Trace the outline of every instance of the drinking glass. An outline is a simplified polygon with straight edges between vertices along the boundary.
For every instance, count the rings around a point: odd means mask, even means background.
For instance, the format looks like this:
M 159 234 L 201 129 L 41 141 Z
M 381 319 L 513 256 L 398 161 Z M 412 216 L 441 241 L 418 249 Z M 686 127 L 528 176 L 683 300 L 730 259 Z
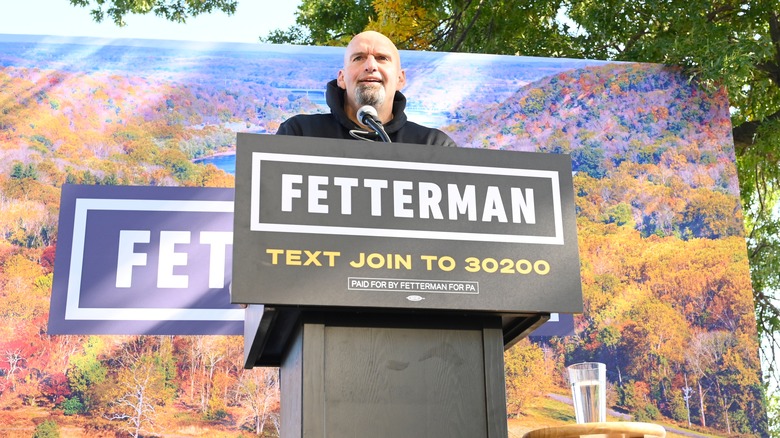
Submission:
M 605 364 L 596 362 L 585 362 L 568 366 L 569 378 L 572 390 L 573 402 L 575 411 L 576 423 L 606 422 L 606 368 Z

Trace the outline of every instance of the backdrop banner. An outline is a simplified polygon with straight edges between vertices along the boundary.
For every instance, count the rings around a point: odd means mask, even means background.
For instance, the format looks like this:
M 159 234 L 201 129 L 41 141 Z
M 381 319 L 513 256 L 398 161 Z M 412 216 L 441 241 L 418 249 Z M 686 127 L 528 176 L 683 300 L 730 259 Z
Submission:
M 16 352 L 0 365 L 8 387 L 3 399 L 7 406 L 26 406 L 31 399 L 50 413 L 63 401 L 45 392 L 43 382 L 66 382 L 88 358 L 105 367 L 109 386 L 117 388 L 127 364 L 165 363 L 181 371 L 165 386 L 189 389 L 160 399 L 174 417 L 210 399 L 209 388 L 231 388 L 217 393 L 234 395 L 242 374 L 229 367 L 237 360 L 222 360 L 193 387 L 191 378 L 207 357 L 232 357 L 239 337 L 101 337 L 45 336 L 58 333 L 240 333 L 240 307 L 231 303 L 228 289 L 234 262 L 226 233 L 233 231 L 232 188 L 247 182 L 236 176 L 236 133 L 275 134 L 283 121 L 298 113 L 327 113 L 326 85 L 343 65 L 344 48 L 278 45 L 0 35 L 0 351 Z M 605 362 L 618 407 L 635 416 L 698 426 L 711 435 L 767 434 L 756 322 L 727 92 L 723 88 L 702 87 L 678 68 L 656 64 L 401 50 L 407 119 L 446 132 L 462 150 L 502 158 L 495 168 L 518 167 L 512 154 L 558 154 L 570 156 L 582 313 L 574 315 L 569 337 L 518 344 L 506 352 L 507 401 L 520 403 L 532 386 L 520 380 L 527 374 L 511 364 L 538 363 L 540 375 L 561 385 L 559 371 L 573 361 Z M 534 262 L 552 258 L 532 255 L 527 248 L 557 247 L 549 243 L 422 239 L 409 235 L 410 229 L 440 237 L 463 230 L 436 227 L 449 222 L 447 169 L 431 170 L 428 182 L 414 168 L 340 175 L 346 178 L 413 182 L 411 193 L 400 183 L 399 223 L 413 226 L 372 225 L 370 212 L 341 217 L 335 191 L 310 176 L 339 176 L 346 165 L 296 163 L 316 173 L 287 168 L 286 199 L 293 211 L 278 211 L 269 223 L 280 224 L 279 215 L 292 215 L 298 228 L 313 226 L 305 217 L 328 218 L 327 227 L 370 227 L 404 235 L 394 245 L 388 236 L 320 234 L 265 230 L 252 233 L 286 233 L 287 244 L 265 248 L 251 260 L 268 262 L 264 269 L 331 272 L 324 251 L 343 251 L 333 263 L 364 260 L 368 267 L 336 278 L 341 302 L 381 300 L 385 306 L 461 306 L 478 299 L 485 310 L 498 307 L 489 297 L 499 279 L 517 281 L 515 299 L 541 278 L 543 282 L 577 267 L 550 265 L 550 274 L 485 273 L 503 259 Z M 468 287 L 479 285 L 479 295 L 374 289 L 371 280 L 416 279 L 405 275 L 406 254 L 425 281 L 414 285 Z M 539 208 L 533 225 L 522 214 L 515 235 L 551 237 L 554 226 Z M 405 197 L 442 191 L 440 204 L 425 194 L 427 219 Z M 139 347 L 153 356 L 114 362 L 110 356 Z M 508 224 L 491 224 L 486 234 L 501 235 L 513 223 L 512 208 L 504 208 Z M 483 277 L 475 280 L 465 270 L 467 257 L 474 257 Z M 474 182 L 475 193 L 490 186 L 513 186 L 514 176 L 498 184 Z M 459 167 L 467 162 L 440 162 L 417 156 L 413 161 Z M 240 418 L 236 400 L 224 400 L 231 418 Z M 357 240 L 356 253 L 342 249 L 341 237 Z M 542 186 L 520 184 L 520 193 L 533 188 L 536 202 Z M 203 205 L 221 202 L 225 210 L 201 211 Z M 172 207 L 150 210 L 159 200 L 175 201 Z M 109 406 L 89 406 L 92 419 Z M 238 431 L 242 425 L 226 421 L 225 427 Z M 487 217 L 500 215 L 497 201 Z M 430 273 L 422 256 L 433 256 Z M 382 205 L 382 214 L 394 211 L 395 205 Z M 62 388 L 81 395 L 77 386 Z M 486 212 L 476 208 L 478 223 Z M 512 197 L 499 190 L 502 202 Z M 355 276 L 352 291 L 346 278 Z

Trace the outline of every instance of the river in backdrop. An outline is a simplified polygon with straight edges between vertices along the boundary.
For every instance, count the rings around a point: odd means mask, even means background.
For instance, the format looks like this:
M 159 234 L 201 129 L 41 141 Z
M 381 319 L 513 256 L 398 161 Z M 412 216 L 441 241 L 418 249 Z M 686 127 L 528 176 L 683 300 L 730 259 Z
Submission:
M 235 167 L 236 157 L 235 153 L 231 153 L 233 154 L 228 154 L 210 157 L 196 161 L 199 163 L 204 164 L 213 164 L 218 168 L 230 174 L 235 175 Z

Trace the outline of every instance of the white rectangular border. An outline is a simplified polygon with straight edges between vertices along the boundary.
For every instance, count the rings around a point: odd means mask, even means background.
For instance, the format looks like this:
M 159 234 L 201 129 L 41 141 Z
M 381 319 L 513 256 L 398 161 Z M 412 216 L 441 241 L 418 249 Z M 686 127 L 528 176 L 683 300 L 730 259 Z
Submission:
M 445 294 L 468 295 L 479 295 L 479 281 L 461 280 L 443 280 L 421 279 L 408 279 L 390 278 L 368 277 L 347 277 L 348 284 L 347 289 L 349 291 L 362 292 L 395 292 L 401 294 L 414 294 L 418 293 L 423 294 Z M 460 284 L 470 283 L 476 285 L 476 292 L 471 292 L 444 291 L 426 290 L 414 290 L 392 289 L 387 288 L 383 289 L 379 288 L 375 289 L 361 288 L 354 288 L 349 285 L 353 279 L 362 280 L 381 280 L 386 281 L 409 282 L 448 283 L 462 283 Z
M 234 211 L 234 203 L 230 201 L 182 200 L 114 199 L 98 198 L 76 198 L 75 205 L 72 244 L 64 320 L 100 320 L 123 321 L 244 321 L 244 309 L 197 309 L 175 308 L 80 308 L 81 277 L 83 268 L 87 218 L 89 211 L 101 210 L 122 211 L 199 212 L 229 213 Z
M 558 172 L 545 170 L 520 169 L 480 166 L 427 163 L 303 155 L 293 155 L 259 152 L 252 152 L 252 158 L 250 230 L 255 231 L 322 234 L 327 235 L 372 236 L 402 238 L 436 239 L 445 240 L 518 243 L 535 244 L 564 245 L 562 213 Z M 545 178 L 550 180 L 553 197 L 555 236 L 532 236 L 497 234 L 370 228 L 266 223 L 260 222 L 260 168 L 263 161 L 351 166 L 460 173 Z

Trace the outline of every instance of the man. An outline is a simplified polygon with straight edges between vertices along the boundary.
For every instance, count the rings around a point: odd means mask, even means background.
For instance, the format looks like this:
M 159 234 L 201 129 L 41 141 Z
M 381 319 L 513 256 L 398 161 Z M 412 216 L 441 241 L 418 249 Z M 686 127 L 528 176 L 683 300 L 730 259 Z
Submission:
M 406 73 L 401 67 L 399 52 L 393 43 L 386 37 L 378 32 L 369 31 L 356 35 L 348 44 L 344 58 L 344 66 L 338 73 L 337 79 L 331 81 L 327 84 L 326 101 L 331 110 L 330 114 L 296 115 L 280 125 L 277 134 L 317 137 L 368 140 L 377 141 L 381 138 L 370 128 L 362 124 L 357 118 L 357 110 L 366 105 L 373 106 L 391 141 L 405 143 L 438 145 L 456 147 L 455 143 L 442 131 L 422 126 L 407 120 L 405 113 L 406 99 L 400 91 L 406 83 Z

